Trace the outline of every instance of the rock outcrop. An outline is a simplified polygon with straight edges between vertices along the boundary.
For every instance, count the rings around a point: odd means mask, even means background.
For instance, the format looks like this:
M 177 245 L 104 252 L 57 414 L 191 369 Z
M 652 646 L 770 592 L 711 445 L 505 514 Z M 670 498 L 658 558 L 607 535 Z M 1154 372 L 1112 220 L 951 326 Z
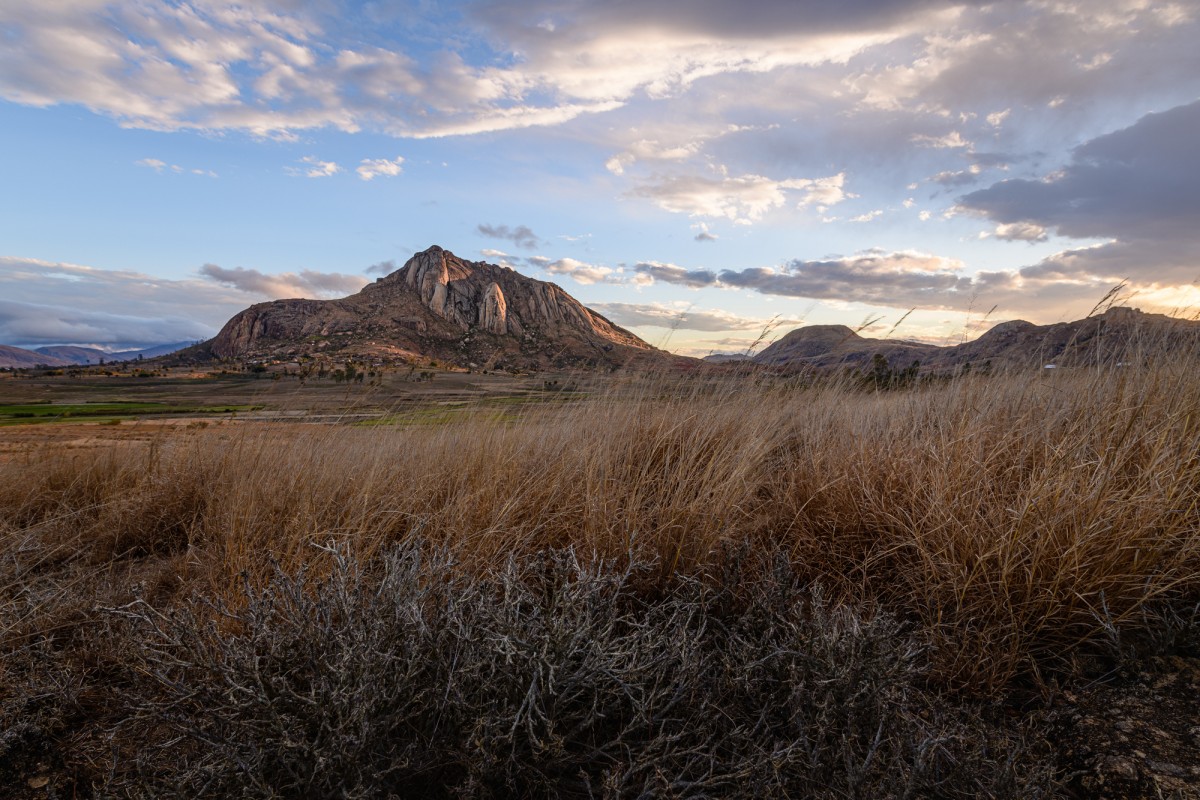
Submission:
M 254 305 L 232 318 L 206 347 L 217 358 L 298 357 L 335 353 L 349 357 L 433 358 L 467 366 L 472 364 L 532 368 L 556 366 L 616 366 L 634 359 L 672 358 L 578 302 L 555 284 L 532 279 L 503 266 L 463 260 L 436 245 L 411 257 L 403 268 L 369 285 L 357 294 L 337 300 L 283 300 Z

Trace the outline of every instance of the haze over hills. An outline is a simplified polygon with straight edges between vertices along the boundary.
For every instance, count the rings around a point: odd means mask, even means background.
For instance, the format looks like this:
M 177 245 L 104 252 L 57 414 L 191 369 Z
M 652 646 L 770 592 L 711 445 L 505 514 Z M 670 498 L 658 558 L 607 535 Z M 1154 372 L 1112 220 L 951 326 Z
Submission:
M 140 357 L 147 359 L 176 352 L 191 345 L 185 341 L 138 349 L 110 352 L 99 348 L 69 345 L 54 345 L 29 349 L 4 345 L 0 345 L 0 368 L 17 368 L 82 366 L 135 360 Z
M 230 319 L 215 338 L 186 352 L 192 356 L 236 359 L 288 359 L 323 355 L 335 358 L 433 359 L 461 366 L 487 368 L 614 367 L 638 360 L 687 360 L 657 349 L 576 300 L 555 284 L 532 279 L 503 266 L 467 261 L 436 245 L 411 257 L 403 267 L 350 296 L 333 300 L 288 299 L 256 304 Z
M 175 352 L 191 345 L 191 342 L 177 342 L 145 348 L 109 352 L 98 348 L 66 345 L 38 347 L 34 352 L 79 365 L 96 364 L 103 362 L 117 362 L 135 360 L 139 358 L 150 358 Z
M 803 326 L 790 332 L 752 358 L 757 363 L 776 366 L 863 366 L 880 353 L 894 366 L 905 367 L 918 360 L 922 368 L 942 369 L 974 364 L 1016 365 L 1131 357 L 1141 346 L 1159 352 L 1195 347 L 1200 337 L 1200 322 L 1144 312 L 1134 308 L 1114 307 L 1101 314 L 1070 322 L 1040 325 L 1021 320 L 1008 321 L 996 325 L 977 339 L 956 345 L 942 346 L 919 342 L 864 337 L 846 326 L 836 325 Z
M 73 362 L 40 353 L 36 351 L 5 345 L 0 345 L 0 369 L 11 369 L 31 368 L 42 366 L 58 367 L 71 365 Z

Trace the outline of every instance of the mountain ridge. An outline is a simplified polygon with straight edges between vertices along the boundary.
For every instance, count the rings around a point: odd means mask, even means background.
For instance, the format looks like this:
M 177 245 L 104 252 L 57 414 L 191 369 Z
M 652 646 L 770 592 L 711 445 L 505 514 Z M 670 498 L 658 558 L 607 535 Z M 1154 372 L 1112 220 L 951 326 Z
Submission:
M 880 354 L 893 366 L 906 367 L 917 360 L 922 368 L 937 369 L 957 368 L 967 364 L 992 362 L 998 365 L 1038 364 L 1042 366 L 1064 360 L 1072 361 L 1123 357 L 1132 353 L 1139 345 L 1170 350 L 1196 344 L 1200 337 L 1200 322 L 1145 312 L 1131 307 L 1112 307 L 1101 313 L 1073 321 L 1039 325 L 1023 320 L 1011 320 L 997 324 L 974 340 L 953 345 L 938 345 L 920 342 L 863 337 L 846 326 L 828 325 L 802 326 L 791 331 L 753 357 L 756 363 L 780 367 L 799 367 L 862 366 Z

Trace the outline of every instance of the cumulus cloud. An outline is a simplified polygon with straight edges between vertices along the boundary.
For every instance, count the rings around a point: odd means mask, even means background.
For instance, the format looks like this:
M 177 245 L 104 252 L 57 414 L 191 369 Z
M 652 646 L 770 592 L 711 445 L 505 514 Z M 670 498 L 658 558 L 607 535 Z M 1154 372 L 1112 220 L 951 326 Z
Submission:
M 540 245 L 541 240 L 528 226 L 522 225 L 511 227 L 504 225 L 479 224 L 476 229 L 478 233 L 486 237 L 511 241 L 514 245 L 527 249 L 533 249 Z
M 1048 237 L 1046 229 L 1040 225 L 1028 222 L 1017 222 L 998 225 L 992 234 L 995 238 L 1006 241 L 1020 241 L 1033 242 L 1046 241 Z
M 768 212 L 783 206 L 793 197 L 799 207 L 815 206 L 828 207 L 853 196 L 844 190 L 845 173 L 816 179 L 796 178 L 777 180 L 753 174 L 732 177 L 725 175 L 712 176 L 690 175 L 664 176 L 637 187 L 631 194 L 649 199 L 665 211 L 717 218 L 725 218 L 740 224 L 749 224 L 759 220 Z
M 305 156 L 298 161 L 305 166 L 284 168 L 291 175 L 313 178 L 331 177 L 341 171 L 341 167 L 334 162 L 320 160 L 314 156 Z
M 707 224 L 702 222 L 691 226 L 692 230 L 696 231 L 693 239 L 698 242 L 709 242 L 718 240 L 719 236 L 711 232 Z
M 710 332 L 750 330 L 761 330 L 772 325 L 800 325 L 804 320 L 788 318 L 765 319 L 740 316 L 720 309 L 698 309 L 681 303 L 667 304 L 663 303 L 639 304 L 611 302 L 607 303 L 593 303 L 590 307 L 594 308 L 619 325 L 634 327 L 653 327 Z
M 263 273 L 257 270 L 240 267 L 229 269 L 213 264 L 203 264 L 198 271 L 202 276 L 239 291 L 274 298 L 315 297 L 336 297 L 351 294 L 362 288 L 368 281 L 364 276 L 339 273 L 327 273 L 310 270 L 272 274 Z
M 1097 0 L 1087 3 L 978 3 L 973 0 L 885 0 L 870 3 L 764 0 L 732 6 L 718 1 L 648 0 L 638 3 L 482 0 L 456 11 L 452 22 L 434 12 L 414 15 L 406 5 L 275 2 L 111 3 L 8 0 L 0 10 L 6 45 L 0 53 L 0 97 L 28 105 L 79 104 L 129 125 L 155 129 L 245 130 L 256 135 L 295 139 L 298 131 L 329 127 L 353 133 L 363 129 L 404 136 L 446 136 L 559 124 L 645 100 L 674 99 L 707 80 L 731 76 L 747 87 L 762 77 L 800 68 L 824 80 L 826 98 L 846 97 L 869 108 L 934 112 L 982 103 L 980 122 L 1009 108 L 1029 108 L 1057 97 L 1080 98 L 1090 92 L 1195 84 L 1194 9 L 1185 4 Z M 402 27 L 421 29 L 416 44 L 392 44 L 378 32 Z M 724 105 L 737 105 L 737 92 Z
M 914 135 L 911 140 L 918 145 L 941 149 L 973 149 L 972 143 L 964 139 L 959 131 L 955 130 L 941 136 L 935 136 L 922 134 Z
M 398 157 L 392 160 L 384 159 L 363 159 L 355 170 L 362 180 L 368 181 L 377 176 L 395 177 L 401 174 L 404 157 Z
M 555 260 L 539 258 L 528 260 L 551 274 L 567 276 L 581 284 L 588 285 L 605 282 L 619 282 L 619 277 L 612 268 L 585 263 L 568 257 Z

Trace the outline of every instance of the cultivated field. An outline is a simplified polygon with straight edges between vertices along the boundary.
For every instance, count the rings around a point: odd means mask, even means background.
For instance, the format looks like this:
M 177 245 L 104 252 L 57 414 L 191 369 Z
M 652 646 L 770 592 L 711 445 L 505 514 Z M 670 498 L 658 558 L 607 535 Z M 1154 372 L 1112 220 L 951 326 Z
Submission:
M 1200 566 L 1200 375 L 1185 362 L 1147 366 L 1012 372 L 879 389 L 855 378 L 804 380 L 736 370 L 714 377 L 613 376 L 603 380 L 443 374 L 421 384 L 392 374 L 373 387 L 314 385 L 244 376 L 196 379 L 0 381 L 0 403 L 131 401 L 187 408 L 80 423 L 78 417 L 20 418 L 0 430 L 0 782 L 32 796 L 348 796 L 874 797 L 1197 796 Z M 1112 710 L 1137 707 L 1144 694 L 1159 717 L 1129 721 Z

